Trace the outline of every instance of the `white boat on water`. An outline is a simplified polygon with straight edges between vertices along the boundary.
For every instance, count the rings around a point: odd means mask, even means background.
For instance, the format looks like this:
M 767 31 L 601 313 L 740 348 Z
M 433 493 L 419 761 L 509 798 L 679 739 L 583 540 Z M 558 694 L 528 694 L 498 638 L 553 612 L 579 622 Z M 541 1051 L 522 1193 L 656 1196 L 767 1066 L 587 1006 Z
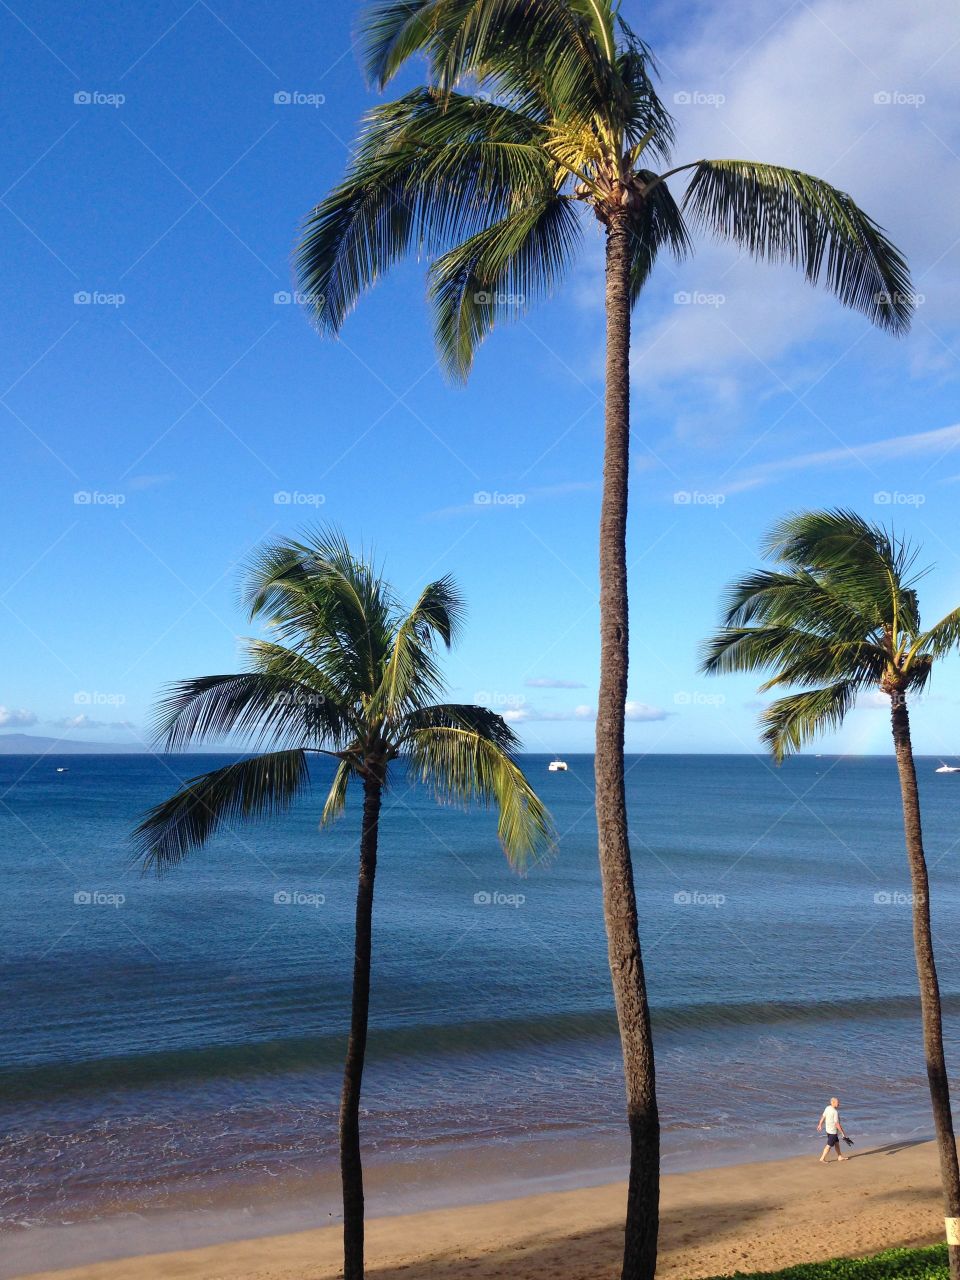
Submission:
M 57 767 L 56 771 L 59 773 L 64 773 L 68 771 L 69 770 L 65 767 Z
M 557 757 L 548 764 L 548 772 L 568 771 L 568 764 Z
M 951 766 L 942 761 L 940 765 L 936 770 L 936 773 L 941 774 L 947 774 L 960 773 L 960 766 Z

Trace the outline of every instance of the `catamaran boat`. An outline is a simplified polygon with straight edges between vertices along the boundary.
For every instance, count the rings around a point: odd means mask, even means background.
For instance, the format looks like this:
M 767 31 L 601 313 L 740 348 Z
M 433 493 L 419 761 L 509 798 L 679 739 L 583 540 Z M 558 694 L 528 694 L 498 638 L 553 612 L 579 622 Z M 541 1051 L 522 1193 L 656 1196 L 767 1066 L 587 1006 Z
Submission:
M 941 774 L 947 774 L 960 773 L 960 766 L 951 766 L 942 761 L 940 765 L 936 770 L 936 773 Z
M 568 764 L 557 757 L 548 764 L 548 771 L 555 772 L 568 770 Z

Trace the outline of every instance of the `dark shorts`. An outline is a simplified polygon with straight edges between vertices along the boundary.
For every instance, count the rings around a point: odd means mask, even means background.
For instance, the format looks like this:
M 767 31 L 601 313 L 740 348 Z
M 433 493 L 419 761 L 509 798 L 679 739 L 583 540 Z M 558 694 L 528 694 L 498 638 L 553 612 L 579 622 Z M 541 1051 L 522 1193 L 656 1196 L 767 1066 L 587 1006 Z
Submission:
M 840 1135 L 827 1133 L 826 1136 L 826 1142 L 828 1147 L 839 1147 L 840 1143 Z

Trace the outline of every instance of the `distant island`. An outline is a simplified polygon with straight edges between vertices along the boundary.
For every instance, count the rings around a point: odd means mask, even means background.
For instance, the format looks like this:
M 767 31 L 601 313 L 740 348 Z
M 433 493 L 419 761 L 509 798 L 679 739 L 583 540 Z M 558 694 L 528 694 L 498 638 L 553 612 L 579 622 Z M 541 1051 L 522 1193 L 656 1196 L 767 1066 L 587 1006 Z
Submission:
M 141 743 L 102 743 L 51 738 L 18 733 L 0 734 L 0 755 L 38 755 L 55 754 L 59 755 L 135 753 L 146 754 L 146 749 Z

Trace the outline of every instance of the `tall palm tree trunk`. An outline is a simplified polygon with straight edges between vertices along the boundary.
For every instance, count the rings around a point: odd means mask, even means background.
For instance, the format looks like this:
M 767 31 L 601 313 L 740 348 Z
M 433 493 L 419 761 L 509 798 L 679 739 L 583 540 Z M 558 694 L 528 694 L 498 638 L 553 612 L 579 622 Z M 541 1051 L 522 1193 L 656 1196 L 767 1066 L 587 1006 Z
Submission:
M 351 1024 L 342 1087 L 339 1124 L 340 1157 L 344 1220 L 344 1280 L 364 1280 L 364 1199 L 359 1126 L 359 1108 L 367 1035 L 371 969 L 372 931 L 372 915 L 377 856 L 378 827 L 382 798 L 382 780 L 377 776 L 368 776 L 365 781 L 355 924 L 355 957 L 352 998 Z
M 943 1041 L 941 999 L 933 947 L 930 915 L 928 875 L 923 844 L 920 809 L 906 698 L 902 692 L 894 691 L 891 696 L 893 733 L 902 795 L 906 844 L 912 882 L 914 943 L 920 991 L 925 1056 L 940 1162 L 951 1280 L 960 1280 L 960 1169 L 954 1132 Z
M 608 952 L 623 1054 L 630 1139 L 630 1167 L 622 1280 L 653 1280 L 656 1267 L 659 1208 L 659 1130 L 651 1024 L 641 953 L 624 784 L 624 729 L 628 671 L 628 610 L 626 544 L 630 426 L 629 393 L 631 234 L 625 212 L 611 215 L 606 232 L 606 312 L 607 322 L 605 448 L 600 533 L 600 578 L 601 650 L 595 764 L 598 840 Z

